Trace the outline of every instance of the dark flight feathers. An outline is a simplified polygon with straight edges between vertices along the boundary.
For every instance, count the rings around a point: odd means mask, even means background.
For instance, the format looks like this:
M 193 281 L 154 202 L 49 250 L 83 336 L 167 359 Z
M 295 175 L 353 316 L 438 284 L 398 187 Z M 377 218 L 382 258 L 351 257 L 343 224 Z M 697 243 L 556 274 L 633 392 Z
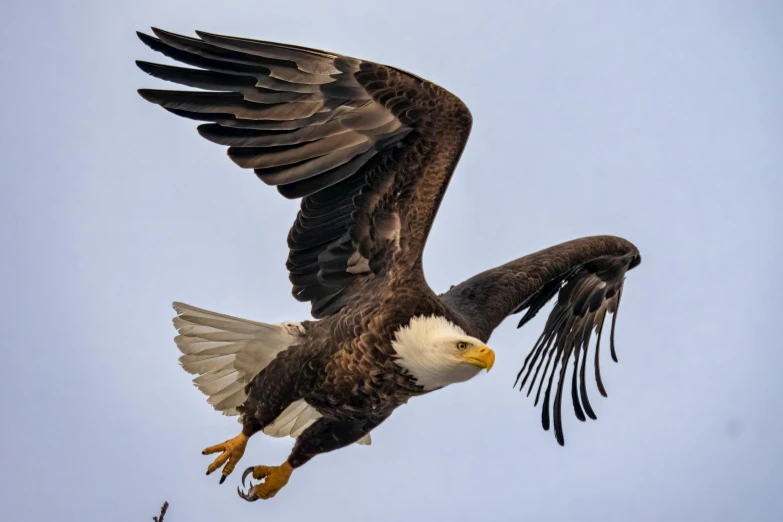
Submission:
M 588 399 L 585 375 L 591 336 L 594 330 L 597 335 L 595 353 L 592 357 L 596 382 L 599 392 L 606 397 L 599 366 L 600 343 L 607 314 L 612 314 L 610 348 L 612 359 L 617 361 L 614 339 L 614 327 L 626 272 L 640 263 L 641 258 L 636 247 L 624 239 L 610 236 L 596 236 L 563 243 L 482 273 L 454 287 L 441 297 L 463 320 L 472 321 L 479 338 L 487 339 L 496 326 L 509 315 L 525 312 L 518 324 L 520 328 L 529 321 L 557 294 L 557 301 L 546 322 L 544 330 L 525 360 L 514 384 L 529 395 L 536 388 L 535 405 L 539 402 L 543 389 L 542 425 L 547 431 L 550 427 L 550 403 L 556 439 L 564 445 L 561 410 L 568 366 L 573 359 L 571 378 L 571 399 L 575 415 L 582 421 L 596 416 Z
M 381 275 L 391 264 L 391 243 L 405 242 L 408 266 L 415 267 L 441 197 L 421 198 L 418 194 L 444 188 L 466 141 L 470 127 L 470 113 L 457 98 L 441 88 L 393 68 L 327 52 L 301 47 L 197 32 L 199 39 L 153 29 L 157 38 L 139 33 L 140 39 L 151 48 L 194 69 L 137 61 L 138 67 L 154 77 L 205 91 L 139 90 L 142 97 L 178 115 L 206 123 L 197 128 L 204 138 L 228 148 L 228 156 L 241 167 L 251 169 L 264 183 L 275 186 L 286 198 L 302 198 L 301 210 L 288 237 L 290 252 L 288 264 L 295 299 L 312 302 L 312 315 L 318 319 L 337 312 L 360 294 L 361 280 Z M 435 174 L 424 178 L 422 170 L 405 166 L 424 166 L 421 157 L 432 153 L 444 143 L 451 146 L 444 154 L 447 160 Z M 447 135 L 435 136 L 435 120 L 450 117 Z M 411 222 L 403 229 L 389 229 L 400 215 L 411 215 Z M 415 203 L 419 206 L 416 212 L 408 212 Z

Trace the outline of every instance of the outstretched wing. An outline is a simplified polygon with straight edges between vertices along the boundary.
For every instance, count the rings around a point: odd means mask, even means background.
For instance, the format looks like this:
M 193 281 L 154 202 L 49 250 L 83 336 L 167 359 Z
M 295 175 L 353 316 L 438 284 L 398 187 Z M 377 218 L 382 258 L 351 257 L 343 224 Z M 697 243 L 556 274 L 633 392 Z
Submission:
M 550 401 L 557 374 L 552 413 L 556 438 L 560 444 L 564 444 L 561 410 L 563 393 L 568 366 L 572 360 L 571 397 L 575 415 L 582 421 L 596 418 L 587 396 L 585 374 L 591 336 L 596 333 L 595 353 L 592 358 L 599 393 L 606 396 L 600 373 L 599 361 L 600 345 L 607 314 L 612 314 L 610 345 L 612 359 L 617 361 L 614 342 L 615 323 L 626 272 L 640 263 L 641 258 L 635 246 L 622 238 L 607 236 L 596 236 L 564 243 L 522 258 L 478 275 L 454 287 L 440 298 L 462 319 L 471 323 L 480 338 L 486 340 L 497 325 L 507 316 L 526 311 L 517 327 L 522 326 L 535 316 L 547 302 L 557 295 L 557 301 L 547 320 L 544 330 L 525 361 L 515 383 L 523 391 L 526 387 L 528 396 L 536 389 L 535 402 L 537 406 L 545 382 L 542 416 L 542 425 L 546 431 L 550 426 Z
M 288 236 L 290 253 L 287 264 L 295 298 L 312 303 L 312 313 L 317 319 L 331 314 L 354 301 L 365 284 L 385 274 L 393 263 L 402 264 L 413 280 L 420 279 L 422 249 L 446 187 L 468 137 L 471 124 L 470 113 L 458 98 L 432 83 L 390 67 L 322 51 L 294 46 L 197 32 L 199 39 L 153 29 L 157 38 L 139 33 L 141 40 L 151 48 L 195 68 L 183 68 L 137 61 L 140 68 L 154 77 L 210 92 L 141 89 L 140 95 L 180 116 L 207 122 L 199 127 L 200 134 L 209 140 L 228 147 L 228 156 L 241 167 L 253 169 L 262 182 L 275 186 L 286 198 L 302 198 L 301 209 Z

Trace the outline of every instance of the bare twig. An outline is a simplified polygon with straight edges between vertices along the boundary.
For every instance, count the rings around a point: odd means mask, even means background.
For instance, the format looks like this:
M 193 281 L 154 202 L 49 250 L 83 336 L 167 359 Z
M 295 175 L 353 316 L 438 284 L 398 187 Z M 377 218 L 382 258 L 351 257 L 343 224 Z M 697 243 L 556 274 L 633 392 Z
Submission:
M 166 500 L 163 505 L 161 509 L 160 514 L 159 516 L 153 516 L 153 521 L 156 522 L 163 522 L 164 518 L 165 515 L 169 506 L 168 502 Z

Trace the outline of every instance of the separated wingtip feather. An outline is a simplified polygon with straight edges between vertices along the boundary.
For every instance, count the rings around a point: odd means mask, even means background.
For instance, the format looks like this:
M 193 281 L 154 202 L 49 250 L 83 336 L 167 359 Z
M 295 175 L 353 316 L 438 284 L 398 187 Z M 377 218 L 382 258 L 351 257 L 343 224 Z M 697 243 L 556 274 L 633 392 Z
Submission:
M 168 35 L 174 36 L 178 36 L 176 34 L 159 28 L 153 26 L 153 27 L 150 28 L 153 33 L 159 38 L 164 38 Z
M 147 101 L 151 103 L 160 104 L 160 98 L 157 92 L 157 90 L 153 89 L 146 88 L 142 88 L 137 90 L 138 94 Z
M 140 31 L 136 31 L 137 36 L 143 43 L 149 47 L 154 49 L 160 45 L 160 40 L 148 34 L 144 33 Z

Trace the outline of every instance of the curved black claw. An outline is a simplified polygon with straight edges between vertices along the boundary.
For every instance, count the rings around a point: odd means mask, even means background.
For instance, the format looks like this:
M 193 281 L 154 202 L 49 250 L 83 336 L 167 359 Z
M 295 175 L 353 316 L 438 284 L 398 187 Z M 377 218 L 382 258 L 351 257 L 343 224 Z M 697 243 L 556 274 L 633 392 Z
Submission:
M 244 493 L 240 487 L 237 487 L 238 495 L 245 500 L 251 502 L 255 501 L 259 499 L 255 492 L 255 485 L 249 480 L 249 486 L 248 493 Z M 242 475 L 242 487 L 244 487 L 247 476 L 253 472 L 254 468 L 255 467 L 251 466 L 244 471 Z
M 244 471 L 242 475 L 242 485 L 244 488 L 246 477 L 253 472 L 254 468 L 254 466 L 251 466 Z
M 257 500 L 260 498 L 256 494 L 254 488 L 254 484 L 250 480 L 250 488 L 247 494 L 243 492 L 239 486 L 237 489 L 238 495 L 243 499 L 247 501 L 252 502 Z

